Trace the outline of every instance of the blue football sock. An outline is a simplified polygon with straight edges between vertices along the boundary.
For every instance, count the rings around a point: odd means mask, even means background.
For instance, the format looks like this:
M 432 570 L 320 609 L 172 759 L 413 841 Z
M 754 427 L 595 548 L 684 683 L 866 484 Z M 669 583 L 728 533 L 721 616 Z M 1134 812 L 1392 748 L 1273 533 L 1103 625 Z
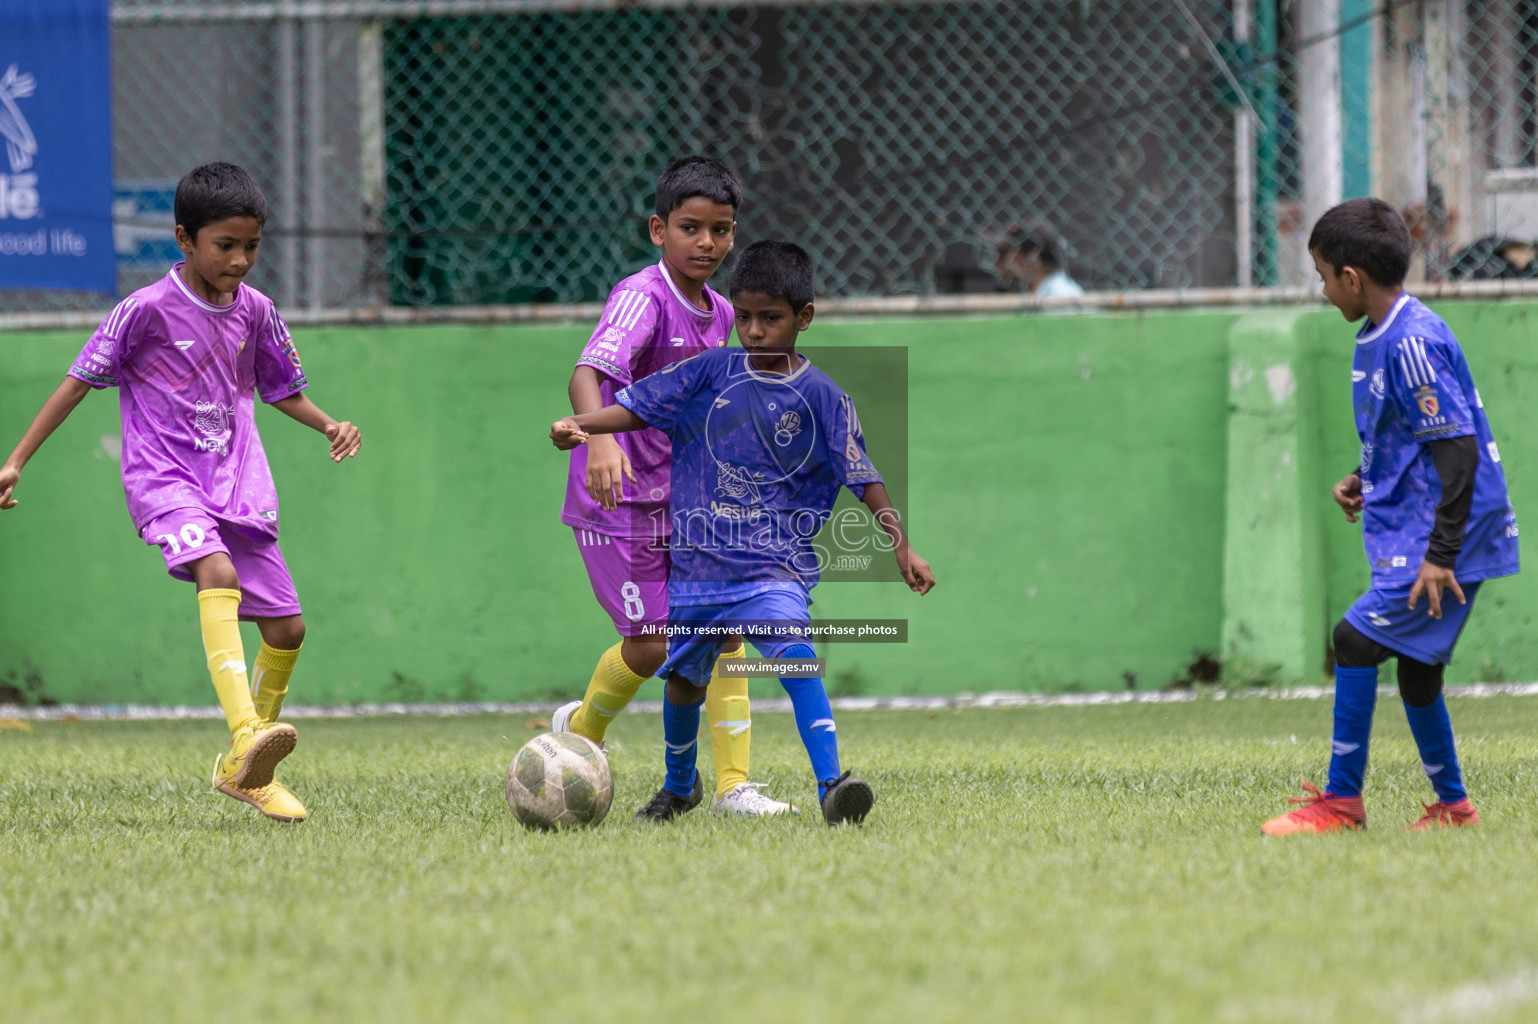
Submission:
M 1440 801 L 1447 803 L 1455 803 L 1466 798 L 1453 732 L 1444 699 L 1440 694 L 1432 704 L 1422 707 L 1415 707 L 1405 704 L 1406 717 L 1419 750 L 1423 766 Z
M 1377 666 L 1361 667 L 1337 667 L 1335 673 L 1336 687 L 1332 752 L 1329 768 L 1327 790 L 1337 796 L 1356 797 L 1361 796 L 1376 698 L 1378 671 Z
M 676 704 L 665 700 L 663 712 L 666 774 L 664 786 L 670 793 L 685 797 L 692 796 L 697 772 L 696 766 L 700 712 L 703 701 L 690 704 Z
M 837 779 L 840 773 L 836 728 L 830 703 L 822 680 L 817 678 L 787 678 L 780 679 L 792 703 L 798 730 L 811 762 L 814 775 L 818 783 L 819 801 L 824 793 L 824 784 Z M 816 654 L 809 645 L 797 644 L 782 652 L 779 657 L 787 659 L 812 659 Z

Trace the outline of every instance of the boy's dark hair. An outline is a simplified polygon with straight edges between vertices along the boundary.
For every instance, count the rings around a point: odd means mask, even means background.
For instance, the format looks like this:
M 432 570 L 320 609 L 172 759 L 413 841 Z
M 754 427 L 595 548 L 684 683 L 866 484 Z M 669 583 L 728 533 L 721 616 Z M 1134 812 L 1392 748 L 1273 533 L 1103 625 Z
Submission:
M 249 216 L 264 224 L 269 215 L 263 192 L 248 172 L 231 163 L 215 162 L 196 167 L 181 178 L 177 186 L 174 199 L 174 220 L 195 241 L 199 230 L 211 223 L 233 216 Z
M 1036 255 L 1043 265 L 1054 270 L 1060 269 L 1062 264 L 1061 245 L 1055 230 L 1045 222 L 1036 221 L 1012 224 L 1006 229 L 1001 244 L 1001 248 L 1017 251 L 1024 256 Z
M 1309 251 L 1331 266 L 1338 276 L 1346 266 L 1357 268 L 1380 286 L 1394 287 L 1403 283 L 1408 272 L 1411 255 L 1411 238 L 1403 217 L 1391 205 L 1377 198 L 1364 197 L 1348 200 L 1328 210 L 1313 227 L 1308 243 Z
M 814 300 L 814 283 L 812 261 L 804 249 L 792 243 L 774 240 L 764 240 L 752 244 L 737 256 L 730 275 L 728 288 L 731 295 L 748 292 L 786 299 L 793 313 L 798 313 Z
M 704 197 L 716 203 L 731 206 L 735 215 L 742 202 L 742 188 L 738 179 L 724 163 L 713 158 L 702 156 L 689 156 L 672 159 L 667 165 L 657 180 L 655 196 L 655 211 L 664 221 L 689 198 Z

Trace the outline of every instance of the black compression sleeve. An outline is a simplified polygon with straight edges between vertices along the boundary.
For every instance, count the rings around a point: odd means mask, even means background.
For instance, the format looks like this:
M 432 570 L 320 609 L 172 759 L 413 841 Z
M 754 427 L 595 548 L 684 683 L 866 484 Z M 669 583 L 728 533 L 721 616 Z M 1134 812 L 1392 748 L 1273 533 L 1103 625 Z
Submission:
M 1442 492 L 1426 556 L 1427 561 L 1440 567 L 1452 568 L 1461 549 L 1473 496 L 1474 482 L 1479 460 L 1478 441 L 1473 435 L 1434 440 L 1429 443 L 1434 466 L 1442 484 Z

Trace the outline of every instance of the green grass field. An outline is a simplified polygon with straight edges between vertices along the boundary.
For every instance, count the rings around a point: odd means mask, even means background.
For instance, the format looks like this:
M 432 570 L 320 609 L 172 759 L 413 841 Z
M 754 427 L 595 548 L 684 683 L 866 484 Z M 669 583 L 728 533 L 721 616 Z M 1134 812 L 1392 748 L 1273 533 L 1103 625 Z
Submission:
M 1396 699 L 1380 703 L 1366 833 L 1263 841 L 1256 829 L 1306 777 L 1323 782 L 1329 701 L 1252 699 L 1117 707 L 843 713 L 844 760 L 874 782 L 879 801 L 865 829 L 830 831 L 813 812 L 788 821 L 715 820 L 702 808 L 670 827 L 639 826 L 629 816 L 660 782 L 660 725 L 655 715 L 624 716 L 611 733 L 618 792 L 610 821 L 588 833 L 529 835 L 506 812 L 502 772 L 531 729 L 521 718 L 298 720 L 302 741 L 284 776 L 314 812 L 304 826 L 271 824 L 203 783 L 224 738 L 222 722 L 35 724 L 30 732 L 0 730 L 0 1021 L 983 1021 L 1355 1022 L 1532 1021 L 1538 1009 L 1538 699 L 1455 699 L 1466 773 L 1487 825 L 1482 831 L 1405 834 L 1428 792 Z M 757 715 L 754 775 L 778 795 L 806 798 L 808 772 L 788 714 Z

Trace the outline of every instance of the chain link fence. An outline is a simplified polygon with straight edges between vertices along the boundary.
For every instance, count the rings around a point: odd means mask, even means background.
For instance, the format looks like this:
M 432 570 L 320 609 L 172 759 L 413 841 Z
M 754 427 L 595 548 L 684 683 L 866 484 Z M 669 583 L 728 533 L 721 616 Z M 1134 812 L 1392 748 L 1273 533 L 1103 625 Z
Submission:
M 1071 276 L 1089 290 L 1301 286 L 1313 278 L 1304 243 L 1314 217 L 1345 195 L 1380 194 L 1406 211 L 1418 238 L 1417 276 L 1433 279 L 1538 275 L 1532 240 L 1538 237 L 1538 0 L 1069 0 L 848 3 L 600 3 L 587 0 L 116 0 L 112 9 L 116 248 L 123 294 L 158 277 L 174 258 L 169 197 L 185 169 L 213 158 L 245 164 L 265 186 L 273 212 L 263 258 L 250 280 L 294 313 L 363 307 L 599 301 L 617 279 L 656 258 L 643 230 L 656 174 L 670 156 L 699 151 L 724 158 L 746 184 L 738 239 L 790 238 L 814 254 L 822 293 L 836 298 L 1001 291 L 995 256 L 1011 225 L 1055 235 Z M 97 308 L 104 296 L 0 291 L 0 312 Z

